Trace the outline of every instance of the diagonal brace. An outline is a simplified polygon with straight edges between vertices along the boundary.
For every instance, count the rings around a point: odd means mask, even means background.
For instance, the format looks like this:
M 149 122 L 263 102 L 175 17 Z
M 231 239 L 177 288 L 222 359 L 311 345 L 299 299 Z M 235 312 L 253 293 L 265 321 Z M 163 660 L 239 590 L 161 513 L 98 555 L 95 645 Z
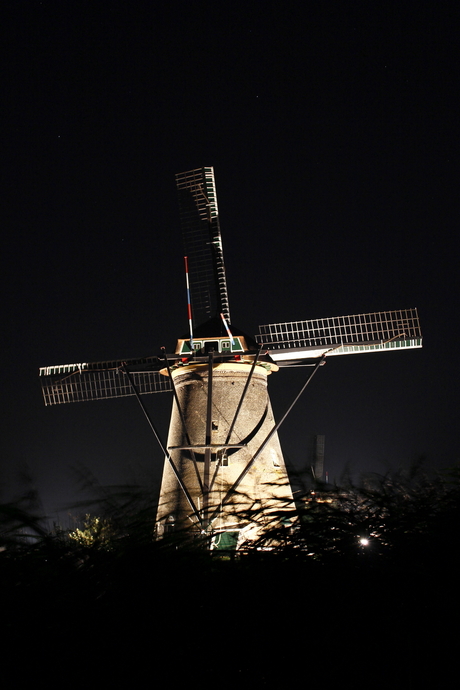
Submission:
M 203 494 L 203 485 L 202 481 L 197 464 L 195 453 L 191 443 L 189 435 L 187 430 L 185 418 L 182 410 L 178 396 L 177 391 L 166 354 L 164 348 L 162 348 L 165 362 L 169 377 L 171 381 L 174 397 L 176 404 L 180 417 L 182 426 L 186 440 L 191 452 L 192 460 L 198 481 L 200 489 Z
M 236 491 L 237 488 L 272 437 L 278 430 L 287 417 L 318 370 L 325 360 L 325 353 L 320 359 L 297 395 L 280 420 L 269 433 L 245 468 L 228 491 L 221 503 L 211 516 L 210 522 L 214 521 L 222 509 L 229 501 L 231 497 Z
M 152 421 L 149 414 L 142 401 L 136 386 L 135 385 L 131 375 L 126 366 L 122 366 L 121 370 L 127 377 L 135 395 L 148 422 L 162 451 L 169 462 L 179 484 L 195 516 L 201 525 L 202 522 L 201 517 L 196 507 L 190 494 L 182 480 L 175 464 L 168 450 L 164 446 Z
M 249 373 L 239 402 L 227 435 L 225 443 L 225 447 L 230 447 L 229 442 L 244 400 L 252 378 L 253 373 L 262 349 L 262 345 L 260 345 L 252 363 L 251 368 Z M 217 462 L 211 484 L 211 490 L 213 486 L 217 475 L 218 469 L 218 464 Z

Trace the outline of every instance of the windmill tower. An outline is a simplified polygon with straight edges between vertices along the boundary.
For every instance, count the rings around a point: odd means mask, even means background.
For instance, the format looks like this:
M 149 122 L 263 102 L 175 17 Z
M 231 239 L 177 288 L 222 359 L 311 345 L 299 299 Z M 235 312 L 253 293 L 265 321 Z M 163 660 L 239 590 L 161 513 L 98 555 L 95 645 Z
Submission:
M 328 356 L 421 347 L 422 342 L 418 316 L 415 309 L 263 325 L 255 338 L 241 332 L 231 323 L 213 168 L 207 167 L 176 175 L 183 237 L 187 253 L 186 266 L 189 301 L 189 332 L 179 339 L 174 353 L 137 359 L 53 366 L 40 369 L 45 405 L 135 395 L 139 402 L 163 450 L 165 458 L 157 520 L 160 533 L 184 529 L 214 536 L 214 544 L 225 534 L 237 535 L 240 540 L 255 538 L 266 525 L 273 526 L 295 506 L 278 437 L 279 423 L 275 423 L 267 388 L 267 377 L 283 367 L 311 367 L 301 393 Z M 142 402 L 142 394 L 169 391 L 174 394 L 167 446 L 162 444 L 157 431 Z M 260 517 L 256 525 L 251 518 L 255 513 Z
M 267 387 L 267 377 L 279 368 L 270 358 L 259 353 L 257 343 L 249 336 L 232 327 L 231 323 L 213 168 L 204 168 L 176 175 L 183 238 L 190 265 L 191 300 L 193 307 L 193 323 L 189 336 L 178 341 L 176 355 L 194 356 L 167 373 L 171 376 L 175 392 L 167 447 L 191 495 L 187 497 L 179 484 L 171 463 L 165 459 L 158 514 L 159 530 L 171 528 L 172 524 L 182 529 L 190 526 L 191 497 L 194 505 L 196 523 L 201 522 L 201 529 L 222 532 L 250 531 L 249 513 L 263 509 L 263 522 L 269 521 L 280 510 L 293 510 L 293 499 L 277 433 L 271 433 L 275 425 Z

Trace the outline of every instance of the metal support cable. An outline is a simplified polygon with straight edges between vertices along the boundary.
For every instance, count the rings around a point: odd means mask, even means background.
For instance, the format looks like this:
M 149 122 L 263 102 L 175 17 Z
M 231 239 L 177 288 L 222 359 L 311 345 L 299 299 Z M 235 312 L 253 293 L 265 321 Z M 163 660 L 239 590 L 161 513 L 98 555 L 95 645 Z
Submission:
M 121 369 L 127 377 L 140 406 L 163 453 L 168 460 L 179 484 L 192 510 L 201 525 L 202 523 L 201 517 L 194 503 L 192 498 L 183 482 L 170 454 L 163 444 L 153 423 L 148 412 L 143 403 L 131 375 L 126 367 L 122 365 Z
M 192 445 L 190 439 L 186 426 L 186 422 L 183 413 L 178 396 L 176 388 L 165 350 L 165 348 L 162 348 L 165 362 L 168 373 L 169 379 L 170 377 L 174 397 L 177 407 L 181 421 L 185 437 L 188 445 L 190 446 Z M 196 474 L 199 484 L 201 492 L 203 492 L 203 485 L 197 464 L 194 450 L 191 448 L 192 459 Z
M 260 345 L 252 363 L 250 372 L 247 379 L 239 402 L 236 410 L 231 424 L 225 441 L 225 445 L 228 446 L 231 436 L 239 414 L 249 386 L 256 365 L 263 345 Z M 212 489 L 217 475 L 218 469 L 218 464 L 216 461 L 216 465 L 214 473 L 211 484 L 211 489 Z
M 208 524 L 209 499 L 210 485 L 211 455 L 212 415 L 213 372 L 214 354 L 212 350 L 209 354 L 208 371 L 208 379 L 207 406 L 205 438 L 204 468 L 203 485 L 203 528 L 207 530 Z
M 260 345 L 256 355 L 255 356 L 243 391 L 230 427 L 227 436 L 225 444 L 228 444 L 229 442 L 240 411 L 250 383 L 256 365 L 263 345 Z
M 254 463 L 257 458 L 261 453 L 272 437 L 279 429 L 312 379 L 325 359 L 325 354 L 320 359 L 293 401 L 278 423 L 274 426 L 253 456 L 248 464 L 235 481 L 231 488 L 227 492 L 220 506 L 216 509 L 211 517 L 210 522 L 216 519 L 220 511 L 228 502 L 231 497 Z

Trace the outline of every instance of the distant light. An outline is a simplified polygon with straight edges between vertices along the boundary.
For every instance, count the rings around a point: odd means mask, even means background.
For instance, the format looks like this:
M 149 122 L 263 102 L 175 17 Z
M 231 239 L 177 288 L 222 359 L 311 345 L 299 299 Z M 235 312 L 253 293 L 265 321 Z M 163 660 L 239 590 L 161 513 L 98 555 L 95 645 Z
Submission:
M 367 546 L 369 544 L 369 540 L 366 538 L 360 538 L 360 540 L 359 541 L 362 546 Z

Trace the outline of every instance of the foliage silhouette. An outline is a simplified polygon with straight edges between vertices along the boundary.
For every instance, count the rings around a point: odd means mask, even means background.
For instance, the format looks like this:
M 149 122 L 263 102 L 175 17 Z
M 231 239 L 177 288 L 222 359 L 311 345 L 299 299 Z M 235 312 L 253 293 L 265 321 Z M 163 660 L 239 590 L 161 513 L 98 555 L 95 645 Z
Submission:
M 359 486 L 313 485 L 298 502 L 297 521 L 292 520 L 292 511 L 285 504 L 267 518 L 256 505 L 245 517 L 256 524 L 263 520 L 265 530 L 255 542 L 247 542 L 234 559 L 226 559 L 207 549 L 209 537 L 196 541 L 188 535 L 170 534 L 156 541 L 154 527 L 155 508 L 150 493 L 139 487 L 96 487 L 92 505 L 100 511 L 97 516 L 108 527 L 105 538 L 84 543 L 60 533 L 49 535 L 38 525 L 35 540 L 13 539 L 15 529 L 38 524 L 34 513 L 12 516 L 10 505 L 0 512 L 4 517 L 5 548 L 0 554 L 0 583 L 4 598 L 3 627 L 7 634 L 6 657 L 19 668 L 25 646 L 30 669 L 55 678 L 67 673 L 87 684 L 138 682 L 166 667 L 176 682 L 189 680 L 203 662 L 209 680 L 225 671 L 226 682 L 275 686 L 301 674 L 311 680 L 341 680 L 358 654 L 360 667 L 352 670 L 355 687 L 371 677 L 373 687 L 411 687 L 420 669 L 425 679 L 434 671 L 434 636 L 424 634 L 428 627 L 449 648 L 444 629 L 445 600 L 457 600 L 457 545 L 450 540 L 460 520 L 460 472 L 458 466 L 432 478 L 416 467 L 410 470 L 364 477 Z M 376 677 L 375 666 L 378 656 L 385 660 Z M 361 536 L 369 537 L 369 546 L 360 545 Z M 80 505 L 89 514 L 91 505 Z M 323 664 L 326 647 L 328 664 Z

